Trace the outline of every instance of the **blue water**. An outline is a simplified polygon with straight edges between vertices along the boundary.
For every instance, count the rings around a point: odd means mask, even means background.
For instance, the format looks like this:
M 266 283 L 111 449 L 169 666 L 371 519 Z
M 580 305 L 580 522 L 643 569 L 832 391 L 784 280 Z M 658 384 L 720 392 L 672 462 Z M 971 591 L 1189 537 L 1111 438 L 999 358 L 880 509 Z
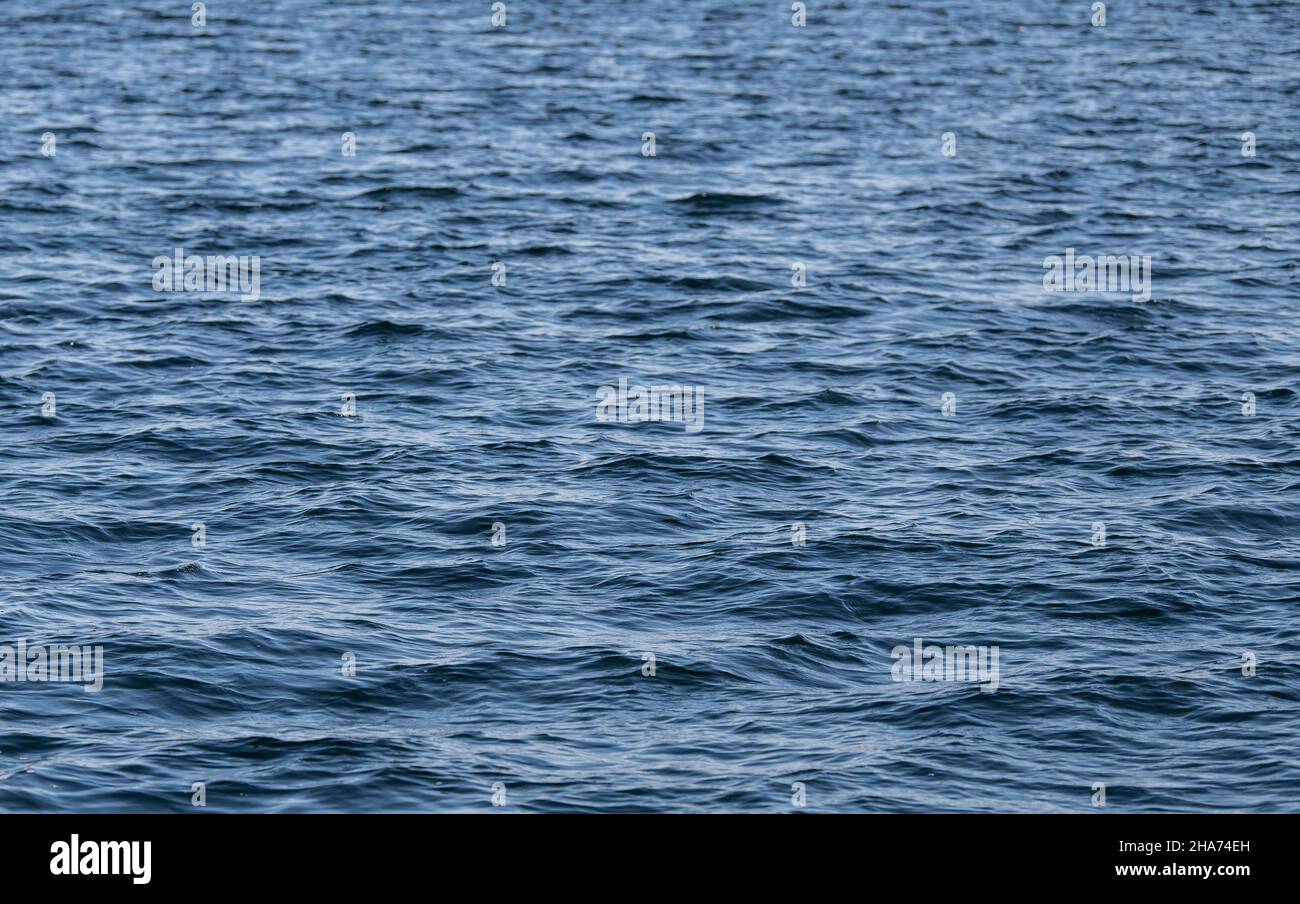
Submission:
M 493 810 L 492 786 L 505 786 L 504 811 L 782 811 L 801 781 L 808 811 L 1095 811 L 1093 784 L 1106 784 L 1106 811 L 1300 810 L 1298 306 L 1300 299 L 1300 4 L 1257 0 L 1115 1 L 1096 28 L 1086 0 L 808 1 L 808 26 L 793 28 L 788 2 L 507 0 L 507 26 L 492 27 L 490 2 L 210 2 L 199 29 L 186 2 L 4 0 L 0 19 L 0 643 L 103 645 L 103 690 L 67 683 L 0 683 L 0 809 L 191 812 L 197 782 L 211 811 Z M 705 427 L 597 420 L 597 390 L 621 380 L 702 388 Z M 1043 259 L 1076 253 L 1152 256 L 1150 302 L 1124 292 L 1045 293 Z M 258 255 L 261 294 L 154 291 L 152 260 L 180 248 L 201 255 Z M 893 648 L 924 644 L 999 646 L 999 685 L 892 680 Z

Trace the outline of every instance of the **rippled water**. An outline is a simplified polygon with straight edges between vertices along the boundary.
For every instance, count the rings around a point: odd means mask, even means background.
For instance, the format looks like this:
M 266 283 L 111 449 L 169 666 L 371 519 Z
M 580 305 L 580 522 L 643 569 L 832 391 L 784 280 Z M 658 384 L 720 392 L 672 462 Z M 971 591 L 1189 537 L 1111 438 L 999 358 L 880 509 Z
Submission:
M 507 2 L 507 25 L 493 28 L 489 2 L 209 2 L 205 27 L 192 25 L 188 3 L 6 0 L 0 17 L 0 643 L 103 645 L 103 690 L 68 684 L 0 683 L 0 807 L 9 810 L 192 810 L 193 783 L 204 782 L 209 810 L 490 810 L 493 784 L 504 784 L 507 810 L 787 810 L 801 781 L 808 810 L 1091 810 L 1098 782 L 1111 810 L 1298 809 L 1297 569 L 1300 6 L 1252 0 L 1114 2 L 1097 28 L 1086 1 L 808 2 L 807 27 L 792 27 L 789 2 Z M 1044 258 L 1076 253 L 1152 256 L 1150 302 L 1122 293 L 1045 293 Z M 259 255 L 261 294 L 153 291 L 153 259 L 180 248 L 199 255 Z M 597 391 L 622 380 L 702 389 L 705 426 L 598 421 Z M 999 646 L 999 685 L 892 680 L 893 649 L 923 644 Z

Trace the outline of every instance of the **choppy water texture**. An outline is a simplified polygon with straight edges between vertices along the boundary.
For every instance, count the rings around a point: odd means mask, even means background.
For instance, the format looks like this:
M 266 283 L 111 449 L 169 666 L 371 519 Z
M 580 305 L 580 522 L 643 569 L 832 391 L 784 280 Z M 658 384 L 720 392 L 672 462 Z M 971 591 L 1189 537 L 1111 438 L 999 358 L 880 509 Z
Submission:
M 191 810 L 191 784 L 205 781 L 210 810 L 491 810 L 491 785 L 505 783 L 508 810 L 785 810 L 802 781 L 809 811 L 1092 810 L 1093 782 L 1107 784 L 1107 810 L 1298 810 L 1297 495 L 1300 6 L 1253 0 L 1114 1 L 1097 29 L 1086 1 L 808 2 L 808 27 L 792 28 L 788 2 L 507 2 L 508 26 L 492 28 L 489 2 L 219 2 L 197 30 L 187 2 L 0 3 L 0 642 L 103 644 L 107 676 L 98 695 L 72 685 L 0 684 L 0 807 L 9 810 Z M 596 422 L 596 388 L 620 380 L 704 386 L 706 428 Z M 186 251 L 262 256 L 261 299 L 153 291 L 151 259 Z M 1044 293 L 1042 259 L 1072 246 L 1081 254 L 1152 254 L 1154 295 Z M 914 640 L 1000 646 L 1001 686 L 891 681 L 891 649 Z M 792 262 L 808 264 L 808 288 L 791 286 Z M 1257 134 L 1258 156 L 1242 156 L 1242 132 Z M 491 286 L 493 261 L 506 262 L 507 286 Z M 956 133 L 957 157 L 941 155 L 942 133 Z

